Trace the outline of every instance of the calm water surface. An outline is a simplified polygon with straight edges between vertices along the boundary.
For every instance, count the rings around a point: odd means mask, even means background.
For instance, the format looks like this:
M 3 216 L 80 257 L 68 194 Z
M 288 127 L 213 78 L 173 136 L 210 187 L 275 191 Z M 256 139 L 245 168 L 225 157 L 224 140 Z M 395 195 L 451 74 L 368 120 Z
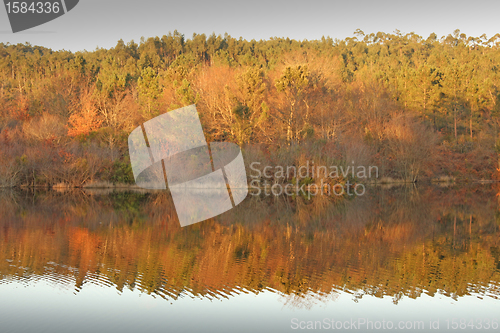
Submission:
M 355 199 L 333 201 L 328 198 L 249 197 L 237 208 L 211 220 L 184 228 L 180 228 L 169 193 L 90 191 L 51 192 L 0 191 L 0 332 L 293 332 L 307 329 L 368 332 L 390 330 L 396 332 L 427 331 L 500 332 L 500 218 L 498 189 L 490 185 L 445 187 L 426 186 L 391 188 L 368 188 L 366 195 Z

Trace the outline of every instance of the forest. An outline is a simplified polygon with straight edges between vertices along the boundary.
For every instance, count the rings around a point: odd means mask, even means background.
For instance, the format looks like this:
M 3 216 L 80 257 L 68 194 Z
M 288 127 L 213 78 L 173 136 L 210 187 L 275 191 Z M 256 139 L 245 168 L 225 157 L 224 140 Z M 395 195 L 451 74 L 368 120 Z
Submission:
M 196 104 L 208 141 L 233 141 L 242 147 L 246 161 L 263 161 L 270 165 L 302 165 L 310 159 L 318 165 L 374 165 L 380 169 L 380 181 L 458 181 L 497 180 L 499 171 L 500 83 L 500 35 L 472 37 L 457 31 L 439 38 L 435 33 L 426 38 L 413 33 L 365 33 L 358 28 L 351 37 L 341 40 L 324 37 L 320 40 L 298 41 L 287 38 L 251 41 L 229 36 L 195 34 L 189 39 L 177 31 L 161 37 L 141 39 L 139 43 L 120 40 L 114 48 L 80 52 L 56 51 L 27 43 L 15 45 L 0 43 L 0 187 L 27 186 L 90 186 L 94 184 L 130 184 L 134 182 L 128 155 L 127 139 L 130 132 L 145 121 L 179 107 Z

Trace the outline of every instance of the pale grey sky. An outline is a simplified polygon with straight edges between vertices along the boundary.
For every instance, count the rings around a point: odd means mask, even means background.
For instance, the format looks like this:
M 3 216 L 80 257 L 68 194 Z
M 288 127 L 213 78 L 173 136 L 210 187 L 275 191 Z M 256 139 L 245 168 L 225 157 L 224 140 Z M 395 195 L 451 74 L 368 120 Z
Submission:
M 21 43 L 27 42 L 56 49 L 81 50 L 94 50 L 97 46 L 107 48 L 115 46 L 118 39 L 139 41 L 140 37 L 161 36 L 176 29 L 187 37 L 191 37 L 193 33 L 220 34 L 228 33 L 235 38 L 242 37 L 246 39 L 267 39 L 274 36 L 298 39 L 317 39 L 324 35 L 342 39 L 352 35 L 358 27 L 366 33 L 381 31 L 392 32 L 397 29 L 404 33 L 413 32 L 426 37 L 432 32 L 436 32 L 439 37 L 451 33 L 457 28 L 468 35 L 479 36 L 484 33 L 489 37 L 500 31 L 497 17 L 500 7 L 500 1 L 485 0 L 467 1 L 460 0 L 456 1 L 425 0 L 421 1 L 369 0 L 352 1 L 322 0 L 299 1 L 293 0 L 218 1 L 200 0 L 167 1 L 151 0 L 80 0 L 79 4 L 71 11 L 59 18 L 38 27 L 15 34 L 11 32 L 5 9 L 0 7 L 0 42 Z

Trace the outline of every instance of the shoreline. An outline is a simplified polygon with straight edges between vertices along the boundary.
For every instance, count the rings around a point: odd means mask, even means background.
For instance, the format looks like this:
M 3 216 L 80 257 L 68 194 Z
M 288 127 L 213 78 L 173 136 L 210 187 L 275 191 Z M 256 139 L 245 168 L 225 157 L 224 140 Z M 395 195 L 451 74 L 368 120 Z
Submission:
M 48 190 L 73 190 L 77 189 L 86 190 L 107 190 L 111 189 L 124 190 L 155 191 L 163 191 L 165 190 L 145 189 L 133 184 L 113 184 L 111 183 L 107 184 L 101 183 L 103 184 L 92 184 L 80 186 L 76 186 L 67 184 L 45 185 L 26 185 L 4 186 L 0 186 L 0 190 L 9 189 L 20 189 L 25 190 L 29 189 Z M 482 179 L 478 180 L 455 180 L 451 181 L 429 180 L 412 182 L 398 179 L 383 179 L 385 180 L 353 183 L 354 184 L 361 184 L 369 186 L 397 186 L 422 184 L 429 185 L 448 185 L 483 184 L 491 184 L 500 183 L 500 180 L 486 180 Z M 271 184 L 266 186 L 253 186 L 248 188 L 268 189 L 271 188 Z M 292 185 L 292 183 L 284 183 L 280 185 Z M 310 185 L 305 188 L 309 189 Z

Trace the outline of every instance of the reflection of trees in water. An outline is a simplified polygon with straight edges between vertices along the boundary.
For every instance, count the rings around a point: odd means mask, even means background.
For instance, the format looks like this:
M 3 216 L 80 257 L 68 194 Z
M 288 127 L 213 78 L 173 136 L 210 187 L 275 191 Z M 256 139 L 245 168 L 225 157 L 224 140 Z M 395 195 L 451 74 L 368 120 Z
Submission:
M 215 219 L 180 229 L 169 193 L 117 192 L 105 195 L 96 195 L 82 192 L 56 193 L 0 192 L 0 275 L 13 278 L 44 276 L 64 280 L 63 276 L 75 278 L 77 289 L 90 282 L 102 285 L 114 285 L 119 291 L 128 288 L 175 299 L 184 294 L 213 298 L 228 297 L 244 290 L 254 292 L 270 289 L 286 295 L 286 306 L 307 308 L 336 296 L 339 289 L 351 292 L 354 300 L 360 300 L 364 295 L 391 296 L 396 304 L 403 296 L 415 298 L 424 293 L 431 295 L 440 292 L 452 298 L 472 293 L 494 297 L 499 297 L 500 265 L 498 209 L 493 190 L 484 187 L 451 189 L 406 187 L 386 190 L 371 187 L 366 196 L 347 201 L 333 202 L 328 197 L 317 197 L 310 201 L 299 198 L 249 198 L 235 209 Z
M 339 296 L 339 291 L 333 290 L 326 293 L 321 291 L 316 291 L 314 292 L 310 291 L 301 294 L 297 293 L 285 294 L 280 295 L 284 296 L 279 299 L 283 300 L 284 306 L 293 309 L 312 309 L 315 305 L 320 304 L 325 304 L 337 300 Z

